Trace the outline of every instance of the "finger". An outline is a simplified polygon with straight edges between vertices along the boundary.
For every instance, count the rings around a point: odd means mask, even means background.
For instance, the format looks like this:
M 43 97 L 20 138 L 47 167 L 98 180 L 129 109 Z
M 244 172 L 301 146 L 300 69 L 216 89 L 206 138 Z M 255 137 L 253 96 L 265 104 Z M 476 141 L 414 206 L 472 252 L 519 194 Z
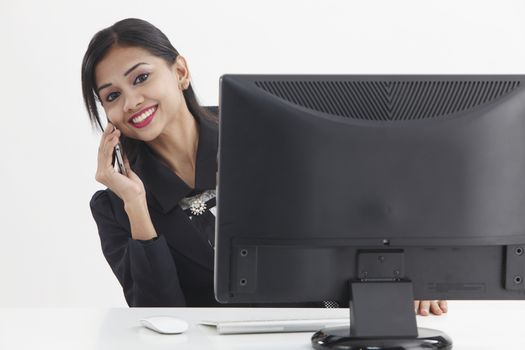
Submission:
M 120 137 L 120 132 L 119 130 L 114 128 L 114 126 L 110 125 L 108 125 L 104 131 L 104 132 L 101 138 L 99 146 L 99 151 L 104 149 L 108 141 L 112 139 L 112 137 L 117 136 L 115 137 Z
M 115 137 L 119 138 L 121 134 L 120 130 L 116 129 L 115 129 L 108 134 L 106 135 L 103 135 L 103 139 L 108 140 L 114 137 Z
M 130 172 L 131 170 L 130 164 L 128 159 L 125 153 L 124 151 L 123 156 L 124 165 L 127 171 Z
M 415 300 L 414 303 L 414 309 L 416 314 L 418 313 L 420 302 L 419 300 Z
M 107 124 L 105 129 L 104 130 L 103 134 L 108 135 L 112 133 L 112 132 L 116 130 L 115 126 L 110 122 L 107 123 L 109 124 Z
M 430 312 L 435 315 L 441 315 L 443 312 L 440 307 L 438 301 L 431 301 L 430 306 Z
M 438 300 L 439 306 L 443 312 L 444 313 L 448 312 L 448 304 L 446 300 L 440 300 L 439 302 Z
M 123 152 L 123 157 L 124 167 L 126 171 L 128 177 L 131 178 L 135 178 L 137 177 L 132 170 L 130 165 L 129 161 L 125 152 Z
M 104 136 L 103 144 L 102 147 L 105 148 L 107 144 L 113 144 L 115 141 L 116 138 L 117 142 L 118 143 L 121 133 L 118 129 L 115 129 L 111 134 L 107 135 Z M 112 155 L 112 150 L 111 153 Z
M 98 181 L 108 186 L 109 177 L 116 172 L 113 166 L 113 155 L 115 146 L 117 145 L 119 141 L 120 131 L 113 126 L 112 124 L 108 123 L 101 138 L 98 153 L 98 160 L 97 171 L 95 177 Z
M 419 313 L 420 315 L 425 316 L 429 315 L 430 303 L 430 301 L 424 300 L 426 301 L 421 301 L 419 307 Z
M 98 159 L 98 166 L 101 170 L 104 169 L 110 170 L 113 166 L 113 152 L 115 147 L 118 143 L 118 138 L 114 136 L 108 139 L 101 147 L 99 150 Z
M 114 150 L 115 146 L 119 143 L 119 139 L 116 135 L 112 135 L 107 141 L 104 146 L 104 147 L 103 151 L 105 156 L 112 159 L 113 157 Z

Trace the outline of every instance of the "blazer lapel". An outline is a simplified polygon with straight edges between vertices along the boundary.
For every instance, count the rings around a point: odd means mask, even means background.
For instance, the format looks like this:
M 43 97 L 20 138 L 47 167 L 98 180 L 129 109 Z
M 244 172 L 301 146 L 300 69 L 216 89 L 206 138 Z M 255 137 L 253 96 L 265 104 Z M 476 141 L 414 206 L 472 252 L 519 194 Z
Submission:
M 191 260 L 212 271 L 214 263 L 213 250 L 209 244 L 207 238 L 200 232 L 196 229 L 188 217 L 186 213 L 183 212 L 181 208 L 177 206 L 171 212 L 164 214 L 157 212 L 149 213 L 153 217 L 157 217 L 153 221 L 158 234 L 164 236 L 170 247 Z

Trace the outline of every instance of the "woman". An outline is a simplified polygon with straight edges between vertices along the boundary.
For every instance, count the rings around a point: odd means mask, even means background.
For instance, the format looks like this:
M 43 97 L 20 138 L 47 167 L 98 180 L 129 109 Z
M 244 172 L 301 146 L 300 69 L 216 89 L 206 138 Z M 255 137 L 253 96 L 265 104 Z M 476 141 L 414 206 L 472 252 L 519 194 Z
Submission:
M 90 42 L 82 64 L 82 85 L 84 99 L 92 124 L 103 129 L 96 103 L 100 102 L 110 122 L 104 131 L 100 142 L 96 180 L 109 188 L 95 193 L 90 203 L 93 215 L 97 223 L 104 255 L 123 288 L 129 306 L 218 306 L 213 294 L 213 254 L 214 216 L 217 158 L 217 120 L 197 103 L 191 84 L 187 62 L 178 53 L 161 31 L 147 22 L 139 19 L 125 19 L 97 33 Z M 114 150 L 120 139 L 125 152 L 126 177 L 116 171 L 112 162 Z M 442 302 L 421 302 L 419 306 L 420 313 L 441 313 L 446 305 Z
M 98 226 L 104 255 L 123 287 L 129 306 L 209 306 L 216 305 L 213 295 L 213 249 L 210 244 L 214 227 L 214 216 L 209 210 L 214 207 L 217 143 L 217 120 L 198 105 L 190 83 L 189 71 L 185 60 L 172 46 L 163 33 L 147 22 L 136 19 L 125 19 L 97 33 L 90 42 L 82 64 L 82 83 L 84 100 L 93 124 L 103 128 L 97 108 L 97 99 L 101 104 L 109 121 L 100 141 L 96 179 L 109 189 L 95 193 L 91 201 L 92 212 Z M 125 165 L 127 177 L 114 170 L 112 163 L 113 151 L 120 138 L 125 152 Z M 207 206 L 204 211 L 183 207 L 184 199 L 196 197 L 202 206 Z

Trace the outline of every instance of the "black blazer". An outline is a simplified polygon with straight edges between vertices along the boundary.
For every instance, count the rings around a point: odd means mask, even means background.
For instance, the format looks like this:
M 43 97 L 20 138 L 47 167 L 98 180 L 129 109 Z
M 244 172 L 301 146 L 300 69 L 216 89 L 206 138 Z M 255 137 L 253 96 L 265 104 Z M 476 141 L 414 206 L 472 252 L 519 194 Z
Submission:
M 133 169 L 144 183 L 149 210 L 158 238 L 150 241 L 138 241 L 131 238 L 130 224 L 121 199 L 114 193 L 108 189 L 96 192 L 92 198 L 90 204 L 93 216 L 97 224 L 103 252 L 105 257 L 122 286 L 128 306 L 217 306 L 213 292 L 213 250 L 208 241 L 208 237 L 197 229 L 179 206 L 178 202 L 194 190 L 190 187 L 162 163 L 157 158 L 146 145 L 142 143 L 136 160 L 133 165 Z M 196 164 L 195 190 L 201 191 L 216 188 L 217 154 L 217 127 L 214 122 L 202 118 L 198 120 L 199 136 Z

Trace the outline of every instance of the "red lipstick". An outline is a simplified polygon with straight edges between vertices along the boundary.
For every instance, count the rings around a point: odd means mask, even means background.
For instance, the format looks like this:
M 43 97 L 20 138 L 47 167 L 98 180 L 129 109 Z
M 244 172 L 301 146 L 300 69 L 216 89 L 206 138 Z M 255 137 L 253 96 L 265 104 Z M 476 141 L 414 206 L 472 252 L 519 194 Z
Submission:
M 128 120 L 128 123 L 132 125 L 133 127 L 138 128 L 143 128 L 149 124 L 153 119 L 156 113 L 158 106 L 159 105 L 154 105 L 156 106 L 152 106 L 144 108 L 138 112 L 133 114 Z M 136 123 L 132 120 L 143 115 L 144 113 L 148 113 L 149 115 L 144 119 Z

